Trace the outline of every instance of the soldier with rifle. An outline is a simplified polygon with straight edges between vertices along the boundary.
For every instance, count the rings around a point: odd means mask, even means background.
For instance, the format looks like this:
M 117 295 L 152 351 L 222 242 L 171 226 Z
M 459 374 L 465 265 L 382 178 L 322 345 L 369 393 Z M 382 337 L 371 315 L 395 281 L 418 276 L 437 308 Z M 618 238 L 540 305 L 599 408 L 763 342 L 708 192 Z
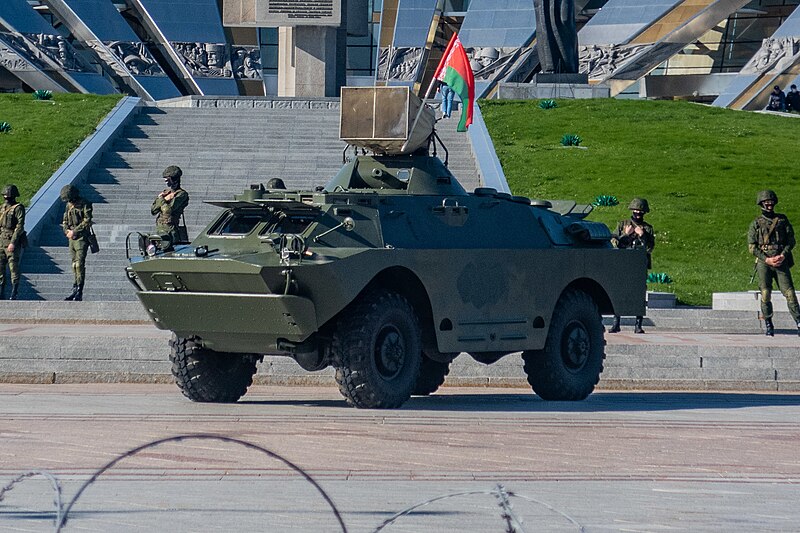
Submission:
M 182 171 L 178 166 L 170 165 L 163 171 L 162 176 L 168 188 L 162 191 L 154 200 L 151 207 L 151 214 L 156 216 L 156 232 L 164 238 L 169 241 L 163 248 L 164 251 L 171 250 L 176 243 L 180 241 L 180 221 L 184 210 L 189 202 L 189 195 L 181 186 Z
M 773 280 L 777 282 L 778 288 L 785 297 L 789 311 L 797 326 L 800 336 L 800 310 L 790 271 L 794 263 L 792 251 L 796 243 L 793 228 L 787 217 L 774 211 L 778 198 L 773 190 L 763 190 L 757 194 L 757 203 L 761 208 L 761 215 L 751 223 L 748 233 L 748 246 L 751 253 L 756 257 L 755 274 L 758 279 L 761 296 L 761 311 L 765 324 L 765 332 L 767 336 L 774 336 L 773 309 L 771 299 Z
M 655 236 L 653 226 L 644 221 L 644 215 L 650 211 L 648 200 L 641 198 L 634 198 L 628 207 L 632 212 L 631 219 L 621 220 L 618 224 L 616 230 L 612 236 L 612 244 L 621 249 L 645 249 L 647 254 L 647 268 L 651 269 L 651 255 L 655 245 Z M 642 327 L 643 316 L 637 316 L 634 327 L 634 333 L 641 334 L 645 333 Z M 615 315 L 609 333 L 615 333 L 620 331 L 620 315 Z
M 6 280 L 6 265 L 8 265 L 11 281 L 11 289 L 10 300 L 16 300 L 18 295 L 20 276 L 20 259 L 22 250 L 28 242 L 24 227 L 25 223 L 25 207 L 16 200 L 20 194 L 16 185 L 10 184 L 5 186 L 2 192 L 5 201 L 0 208 L 0 299 L 5 298 Z

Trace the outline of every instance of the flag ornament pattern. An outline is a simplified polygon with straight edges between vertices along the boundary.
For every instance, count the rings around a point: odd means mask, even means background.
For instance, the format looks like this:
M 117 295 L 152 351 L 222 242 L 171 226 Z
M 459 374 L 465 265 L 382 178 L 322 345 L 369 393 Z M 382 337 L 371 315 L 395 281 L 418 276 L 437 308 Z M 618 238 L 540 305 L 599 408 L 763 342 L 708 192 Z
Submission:
M 445 50 L 434 77 L 438 80 L 447 84 L 459 95 L 462 105 L 461 118 L 457 128 L 458 132 L 465 132 L 473 119 L 473 109 L 475 94 L 475 86 L 473 73 L 465 51 L 456 33 L 454 34 Z

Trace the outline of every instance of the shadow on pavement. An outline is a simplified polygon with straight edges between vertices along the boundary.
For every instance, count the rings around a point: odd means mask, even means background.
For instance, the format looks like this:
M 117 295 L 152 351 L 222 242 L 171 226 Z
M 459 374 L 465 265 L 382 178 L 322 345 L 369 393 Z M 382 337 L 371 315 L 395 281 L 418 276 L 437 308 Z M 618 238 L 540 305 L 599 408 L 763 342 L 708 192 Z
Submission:
M 413 397 L 401 407 L 400 411 L 507 412 L 626 412 L 649 411 L 672 411 L 702 409 L 729 409 L 777 406 L 800 406 L 800 394 L 699 392 L 596 392 L 583 401 L 573 402 L 544 401 L 532 393 L 480 394 L 452 394 L 445 387 L 444 392 L 425 397 Z M 312 406 L 330 408 L 347 406 L 344 400 L 315 400 L 310 398 L 301 400 L 262 400 L 252 401 L 242 400 L 238 404 L 265 405 Z M 386 412 L 381 410 L 357 410 L 363 412 Z

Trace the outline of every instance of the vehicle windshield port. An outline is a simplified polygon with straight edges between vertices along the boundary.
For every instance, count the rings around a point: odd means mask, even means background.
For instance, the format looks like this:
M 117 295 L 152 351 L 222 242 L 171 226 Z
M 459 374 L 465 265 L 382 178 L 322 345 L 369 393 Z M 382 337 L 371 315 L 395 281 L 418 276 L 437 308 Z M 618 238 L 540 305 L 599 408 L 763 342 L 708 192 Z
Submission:
M 317 215 L 290 215 L 280 218 L 273 224 L 269 224 L 260 235 L 277 234 L 302 234 L 317 217 Z
M 223 217 L 208 231 L 208 235 L 231 236 L 239 236 L 249 234 L 259 224 L 264 221 L 264 216 L 255 214 L 240 214 L 231 213 Z

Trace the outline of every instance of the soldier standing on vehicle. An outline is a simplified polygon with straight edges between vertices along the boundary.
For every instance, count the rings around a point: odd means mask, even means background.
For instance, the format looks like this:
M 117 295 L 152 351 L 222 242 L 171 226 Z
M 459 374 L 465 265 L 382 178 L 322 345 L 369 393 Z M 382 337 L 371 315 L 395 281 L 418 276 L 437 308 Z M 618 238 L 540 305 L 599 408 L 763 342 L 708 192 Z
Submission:
M 92 224 L 92 204 L 81 197 L 78 189 L 73 185 L 65 185 L 60 192 L 60 197 L 66 204 L 62 220 L 62 228 L 68 240 L 74 276 L 74 283 L 72 293 L 64 299 L 67 301 L 82 301 L 85 279 L 85 262 L 89 245 L 89 237 Z
M 632 212 L 631 218 L 619 222 L 615 232 L 612 236 L 612 244 L 621 249 L 645 249 L 647 253 L 647 269 L 651 269 L 651 255 L 655 245 L 655 235 L 652 225 L 644 221 L 644 215 L 650 211 L 648 201 L 642 198 L 634 198 L 628 207 Z M 615 315 L 609 333 L 615 333 L 620 331 L 620 315 Z M 643 317 L 637 315 L 634 328 L 634 333 L 640 334 L 644 333 L 642 326 Z
M 792 252 L 796 242 L 792 226 L 787 217 L 774 211 L 778 198 L 773 190 L 763 190 L 757 194 L 757 203 L 763 212 L 751 224 L 748 233 L 748 246 L 750 251 L 756 258 L 756 269 L 761 295 L 761 311 L 765 324 L 765 332 L 767 336 L 774 336 L 773 309 L 771 299 L 773 280 L 776 280 L 779 289 L 786 299 L 789 311 L 797 325 L 800 336 L 800 310 L 790 271 L 794 263 Z
M 180 187 L 180 180 L 183 172 L 178 166 L 170 165 L 164 170 L 162 175 L 168 188 L 162 191 L 154 200 L 151 207 L 151 214 L 156 216 L 156 233 L 169 240 L 169 244 L 162 249 L 171 250 L 175 243 L 179 242 L 179 227 L 182 214 L 189 202 L 189 194 Z
M 12 287 L 10 300 L 17 300 L 20 276 L 20 258 L 22 250 L 26 244 L 26 236 L 24 228 L 25 216 L 25 209 L 23 205 L 17 202 L 19 191 L 16 185 L 10 184 L 4 187 L 2 193 L 5 200 L 0 209 L 0 256 L 0 300 L 5 298 L 6 279 L 5 274 L 7 264 L 10 274 Z

